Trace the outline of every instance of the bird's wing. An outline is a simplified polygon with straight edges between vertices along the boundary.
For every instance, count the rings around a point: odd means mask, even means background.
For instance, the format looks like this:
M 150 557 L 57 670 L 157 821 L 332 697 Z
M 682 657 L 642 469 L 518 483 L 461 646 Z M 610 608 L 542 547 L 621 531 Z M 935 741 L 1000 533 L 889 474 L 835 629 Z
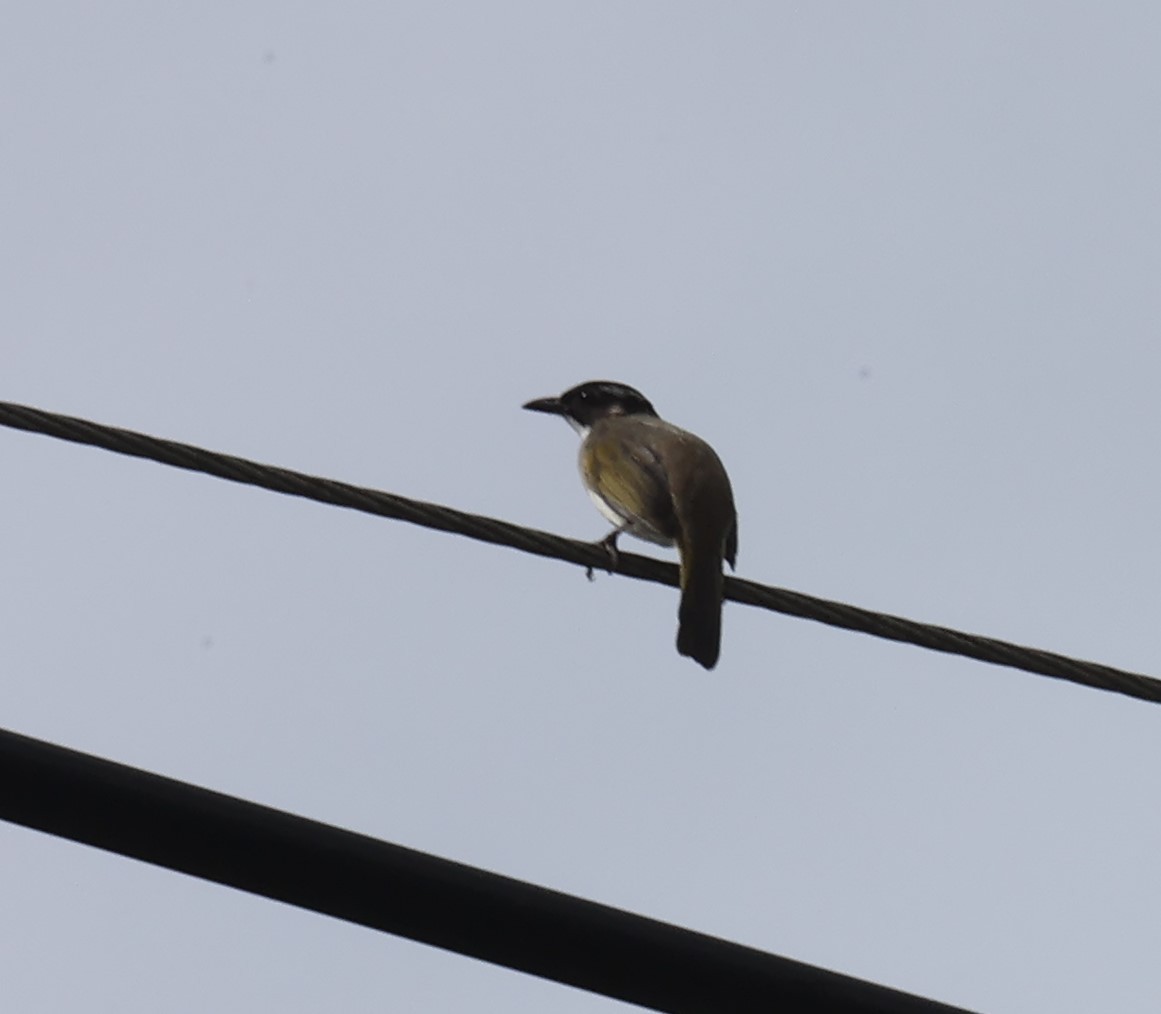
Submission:
M 667 545 L 677 537 L 677 522 L 663 458 L 652 439 L 653 434 L 647 429 L 616 426 L 616 420 L 609 420 L 607 425 L 597 423 L 582 452 L 581 465 L 587 486 L 624 519 L 633 533 Z

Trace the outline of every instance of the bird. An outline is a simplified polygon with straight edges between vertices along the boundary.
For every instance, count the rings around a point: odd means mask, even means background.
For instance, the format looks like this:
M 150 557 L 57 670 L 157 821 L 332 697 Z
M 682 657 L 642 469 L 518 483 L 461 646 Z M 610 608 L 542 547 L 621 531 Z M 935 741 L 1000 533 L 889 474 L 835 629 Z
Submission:
M 636 389 L 620 382 L 599 380 L 582 383 L 555 397 L 538 398 L 523 405 L 523 409 L 562 416 L 582 437 L 578 463 L 583 484 L 600 513 L 616 527 L 601 543 L 615 562 L 617 537 L 624 532 L 660 546 L 677 546 L 680 558 L 680 598 L 676 644 L 678 654 L 692 658 L 709 671 L 719 661 L 723 594 L 723 560 L 735 567 L 737 550 L 737 519 L 731 484 L 720 458 L 706 441 L 660 418 L 650 401 Z

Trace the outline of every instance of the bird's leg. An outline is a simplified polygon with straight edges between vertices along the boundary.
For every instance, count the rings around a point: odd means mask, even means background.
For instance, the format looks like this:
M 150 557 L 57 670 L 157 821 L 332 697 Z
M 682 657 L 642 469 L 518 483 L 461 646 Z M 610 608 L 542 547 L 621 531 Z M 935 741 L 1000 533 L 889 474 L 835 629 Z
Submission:
M 613 530 L 603 539 L 594 544 L 604 549 L 608 557 L 607 571 L 611 575 L 619 566 L 619 552 L 616 545 L 618 537 L 625 529 L 621 527 Z M 586 570 L 586 575 L 591 582 L 593 579 L 593 568 L 589 566 Z
M 610 532 L 605 538 L 601 540 L 598 544 L 604 548 L 609 558 L 608 572 L 612 574 L 614 570 L 619 568 L 619 553 L 617 547 L 617 541 L 624 528 L 619 527 Z

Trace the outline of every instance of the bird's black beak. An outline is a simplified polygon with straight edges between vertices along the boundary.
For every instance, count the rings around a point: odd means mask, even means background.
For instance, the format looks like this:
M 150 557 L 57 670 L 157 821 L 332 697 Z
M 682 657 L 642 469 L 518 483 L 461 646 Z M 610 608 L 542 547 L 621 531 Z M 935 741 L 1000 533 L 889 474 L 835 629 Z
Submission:
M 559 397 L 547 397 L 530 401 L 522 406 L 524 409 L 551 414 L 564 415 L 565 411 L 564 407 Z

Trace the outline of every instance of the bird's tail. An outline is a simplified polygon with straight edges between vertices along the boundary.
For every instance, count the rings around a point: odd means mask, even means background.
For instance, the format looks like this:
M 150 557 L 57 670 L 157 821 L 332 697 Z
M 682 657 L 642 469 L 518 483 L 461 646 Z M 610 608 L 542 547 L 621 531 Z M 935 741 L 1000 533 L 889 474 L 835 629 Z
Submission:
M 679 624 L 677 636 L 677 649 L 680 655 L 691 657 L 706 669 L 712 669 L 718 661 L 720 650 L 722 598 L 723 588 L 722 560 L 720 554 L 691 546 L 689 550 L 681 552 L 681 585 L 682 593 L 679 608 Z

